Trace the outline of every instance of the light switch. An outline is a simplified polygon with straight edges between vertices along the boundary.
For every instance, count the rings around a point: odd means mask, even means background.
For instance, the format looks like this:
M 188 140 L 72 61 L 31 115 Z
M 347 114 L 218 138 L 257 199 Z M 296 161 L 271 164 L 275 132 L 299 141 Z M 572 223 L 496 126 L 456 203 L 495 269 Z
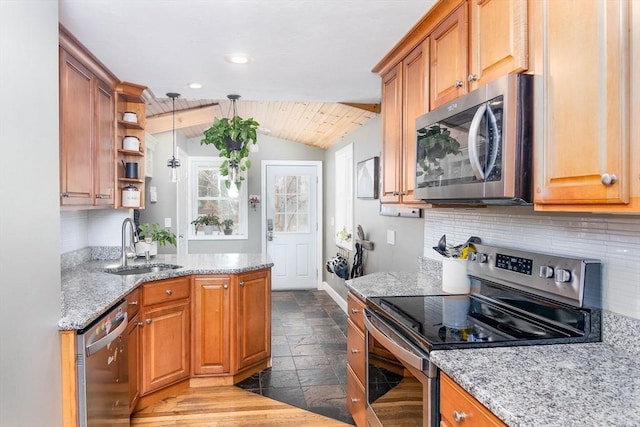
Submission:
M 387 243 L 391 245 L 395 245 L 395 231 L 393 230 L 387 230 Z
M 154 186 L 150 186 L 149 191 L 150 202 L 152 203 L 156 203 L 157 201 L 157 188 Z
M 165 228 L 169 228 L 172 227 L 172 219 L 169 217 L 164 219 L 164 224 Z

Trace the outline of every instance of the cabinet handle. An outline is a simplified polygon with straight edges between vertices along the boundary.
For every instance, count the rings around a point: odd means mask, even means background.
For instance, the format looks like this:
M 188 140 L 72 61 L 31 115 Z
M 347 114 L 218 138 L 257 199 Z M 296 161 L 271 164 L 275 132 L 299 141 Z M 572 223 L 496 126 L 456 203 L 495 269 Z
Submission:
M 354 354 L 356 354 L 360 352 L 360 350 L 356 349 L 351 349 L 351 353 Z
M 152 323 L 152 319 L 150 318 L 149 318 L 145 320 L 147 324 L 151 324 Z
M 355 308 L 352 308 L 351 311 L 353 314 L 356 314 L 360 312 L 360 310 Z
M 67 192 L 63 192 L 62 194 L 61 192 L 61 197 L 65 198 L 69 197 L 69 193 Z
M 614 174 L 611 174 L 605 173 L 601 175 L 601 183 L 606 186 L 610 186 L 618 180 L 617 176 Z
M 143 326 L 143 322 L 139 321 L 136 325 L 139 327 L 142 327 Z M 149 318 L 148 320 L 150 320 Z
M 407 194 L 403 191 L 402 191 L 400 192 L 399 193 L 400 196 L 404 196 Z
M 453 410 L 453 416 L 454 420 L 458 423 L 460 423 L 466 419 L 467 417 L 467 415 L 462 411 Z
M 138 305 L 138 301 L 137 300 L 135 301 L 129 301 L 129 303 L 128 304 L 133 306 L 137 306 Z
M 167 295 L 172 295 L 173 293 L 174 292 L 170 289 L 167 289 L 166 292 Z
M 356 398 L 351 398 L 351 402 L 355 404 L 356 403 L 360 402 L 360 399 Z
M 244 287 L 245 286 L 245 282 L 244 281 L 240 281 L 239 284 L 239 285 Z
M 394 196 L 398 196 L 399 194 L 399 192 L 395 191 L 391 194 Z
M 478 81 L 478 79 L 479 79 L 477 74 L 469 74 L 468 77 L 468 81 L 471 82 Z
M 103 198 L 102 197 L 102 195 L 100 194 L 96 194 L 96 198 L 99 199 Z
M 461 80 L 456 80 L 454 84 L 456 88 L 461 88 L 463 85 L 463 81 Z
M 228 289 L 228 285 L 226 284 L 224 284 L 223 287 L 224 289 Z

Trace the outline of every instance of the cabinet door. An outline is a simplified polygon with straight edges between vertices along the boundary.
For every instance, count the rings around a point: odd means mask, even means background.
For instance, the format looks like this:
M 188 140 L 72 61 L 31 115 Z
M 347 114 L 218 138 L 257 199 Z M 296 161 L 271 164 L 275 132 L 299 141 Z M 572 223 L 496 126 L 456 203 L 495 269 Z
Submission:
M 470 0 L 470 21 L 469 26 L 470 36 L 469 57 L 470 65 L 468 78 L 469 90 L 473 90 L 505 74 L 524 71 L 528 68 L 527 7 L 527 0 Z
M 534 25 L 540 29 L 535 45 L 536 54 L 535 73 L 539 76 L 541 100 L 536 107 L 536 136 L 534 201 L 537 209 L 544 210 L 550 205 L 566 205 L 561 210 L 573 210 L 572 205 L 589 204 L 588 210 L 609 210 L 607 205 L 626 204 L 630 198 L 629 86 L 629 1 L 612 1 L 585 0 L 581 1 L 534 1 Z
M 93 153 L 92 149 L 94 102 L 94 75 L 85 67 L 63 49 L 60 49 L 60 172 L 61 206 L 78 205 L 92 205 L 94 196 L 93 187 Z
M 130 321 L 125 333 L 127 344 L 128 370 L 129 388 L 129 397 L 130 395 L 129 409 L 131 413 L 135 407 L 140 394 L 140 350 L 141 340 L 140 336 L 141 326 L 140 318 L 137 314 Z
M 402 64 L 398 64 L 382 78 L 382 84 L 382 142 L 382 175 L 380 197 L 381 203 L 400 203 L 400 197 L 402 157 L 401 151 L 402 147 Z
M 430 108 L 432 109 L 452 100 L 467 92 L 467 74 L 468 69 L 467 58 L 468 39 L 467 4 L 463 3 L 437 26 L 429 36 L 430 42 Z
M 236 372 L 269 358 L 271 354 L 271 292 L 270 269 L 236 275 L 237 304 L 236 329 L 237 336 L 236 363 Z
M 142 359 L 142 366 L 143 372 L 141 390 L 143 395 L 185 378 L 189 376 L 190 339 L 189 300 L 183 300 L 182 302 L 155 306 L 145 307 L 142 316 L 143 320 L 142 339 L 143 344 Z
M 115 102 L 113 89 L 98 79 L 97 83 L 95 124 L 96 123 L 94 162 L 95 167 L 94 176 L 94 186 L 96 199 L 95 204 L 101 206 L 114 204 L 115 184 L 115 173 L 114 169 L 115 155 Z
M 425 65 L 425 60 L 428 56 L 428 46 L 426 42 L 413 50 L 403 61 L 403 86 L 402 90 L 403 108 L 403 115 L 402 156 L 403 160 L 401 164 L 402 185 L 401 189 L 402 203 L 419 203 L 422 202 L 414 197 L 416 174 L 416 118 L 428 111 L 425 102 L 425 89 L 428 85 L 428 75 Z
M 193 370 L 195 375 L 230 373 L 230 352 L 231 340 L 230 329 L 231 307 L 231 279 L 227 276 L 218 276 L 214 277 L 194 277 L 193 307 Z

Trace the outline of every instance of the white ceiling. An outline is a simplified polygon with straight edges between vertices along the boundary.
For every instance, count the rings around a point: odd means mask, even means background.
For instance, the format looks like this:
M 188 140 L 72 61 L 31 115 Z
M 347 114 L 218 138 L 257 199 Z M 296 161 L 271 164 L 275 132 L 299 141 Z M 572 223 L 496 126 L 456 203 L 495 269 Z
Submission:
M 225 99 L 227 94 L 240 94 L 242 100 L 380 103 L 380 78 L 370 70 L 429 9 L 435 0 L 59 0 L 59 21 L 120 79 L 146 85 L 154 96 L 163 98 L 168 91 L 181 93 L 183 99 Z M 254 62 L 244 65 L 233 65 L 224 61 L 224 55 L 241 51 L 253 56 Z M 190 89 L 187 85 L 193 81 L 203 84 L 203 89 Z

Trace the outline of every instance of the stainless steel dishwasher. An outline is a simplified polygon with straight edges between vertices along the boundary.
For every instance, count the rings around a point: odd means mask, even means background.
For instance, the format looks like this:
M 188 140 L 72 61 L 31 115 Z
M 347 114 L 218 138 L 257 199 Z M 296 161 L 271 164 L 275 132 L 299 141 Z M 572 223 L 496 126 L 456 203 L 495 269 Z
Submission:
M 79 426 L 126 426 L 130 425 L 129 414 L 129 386 L 127 352 L 127 342 L 124 333 L 128 323 L 126 304 L 124 300 L 85 328 L 78 331 L 76 358 Z

